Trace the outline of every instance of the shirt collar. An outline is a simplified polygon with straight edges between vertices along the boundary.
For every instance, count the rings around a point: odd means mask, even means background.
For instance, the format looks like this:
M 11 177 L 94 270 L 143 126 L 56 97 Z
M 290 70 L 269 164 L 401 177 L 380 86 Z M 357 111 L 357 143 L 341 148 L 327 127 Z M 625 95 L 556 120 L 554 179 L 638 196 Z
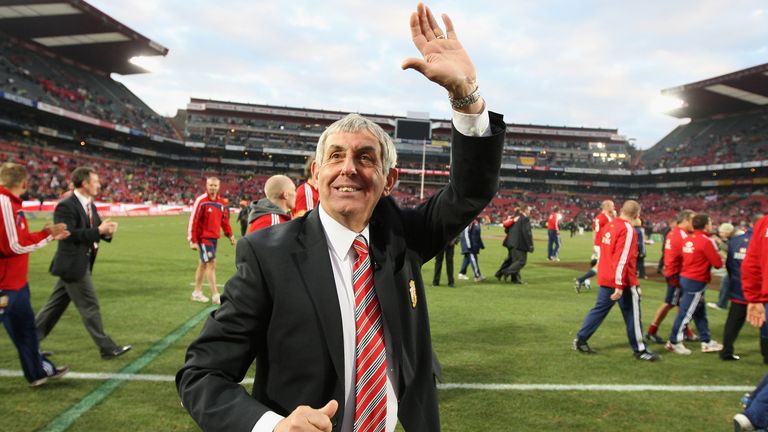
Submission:
M 339 260 L 345 260 L 357 235 L 362 235 L 368 244 L 370 244 L 369 235 L 369 225 L 365 226 L 361 233 L 357 233 L 342 225 L 334 219 L 324 210 L 321 204 L 318 209 L 320 219 L 330 250 L 336 255 Z
M 74 191 L 74 195 L 76 196 L 78 200 L 81 204 L 84 209 L 87 209 L 87 206 L 92 202 L 92 198 L 90 198 L 86 197 L 82 194 L 76 189 Z

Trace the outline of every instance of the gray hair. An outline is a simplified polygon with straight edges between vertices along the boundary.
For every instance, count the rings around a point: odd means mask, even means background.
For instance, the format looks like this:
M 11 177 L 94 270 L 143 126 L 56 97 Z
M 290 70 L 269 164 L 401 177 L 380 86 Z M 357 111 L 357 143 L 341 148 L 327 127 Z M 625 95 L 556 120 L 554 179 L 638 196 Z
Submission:
M 389 135 L 376 123 L 358 114 L 352 113 L 330 125 L 321 135 L 318 141 L 316 152 L 316 160 L 318 165 L 322 165 L 327 141 L 330 136 L 337 133 L 348 133 L 367 132 L 374 136 L 381 146 L 382 166 L 385 175 L 391 169 L 395 168 L 397 161 L 397 155 L 394 143 Z

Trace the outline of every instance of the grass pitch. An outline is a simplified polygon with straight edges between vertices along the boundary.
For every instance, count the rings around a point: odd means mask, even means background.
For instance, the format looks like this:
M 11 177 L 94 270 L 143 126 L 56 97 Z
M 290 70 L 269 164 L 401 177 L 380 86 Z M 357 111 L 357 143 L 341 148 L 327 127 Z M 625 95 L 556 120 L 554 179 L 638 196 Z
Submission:
M 591 247 L 591 235 L 562 238 L 561 263 L 546 262 L 546 231 L 536 231 L 536 250 L 523 272 L 524 286 L 498 282 L 492 275 L 507 253 L 501 245 L 503 233 L 499 228 L 483 228 L 486 249 L 478 256 L 482 272 L 489 279 L 481 283 L 456 280 L 456 288 L 445 287 L 445 274 L 441 286 L 427 288 L 435 350 L 442 364 L 444 383 L 485 384 L 614 384 L 754 386 L 766 371 L 760 354 L 758 330 L 745 325 L 735 347 L 742 358 L 739 362 L 721 362 L 716 354 L 702 354 L 693 343 L 694 354 L 686 357 L 663 353 L 663 361 L 649 364 L 632 358 L 619 310 L 613 311 L 589 342 L 599 354 L 588 356 L 572 351 L 570 343 L 595 299 L 595 290 L 575 294 L 572 279 L 582 273 L 567 263 L 583 263 L 582 270 L 587 270 Z M 197 257 L 186 245 L 186 216 L 173 217 L 119 218 L 120 227 L 112 244 L 102 244 L 93 277 L 107 333 L 120 344 L 133 344 L 133 350 L 119 359 L 103 361 L 72 306 L 41 346 L 56 353 L 52 360 L 82 373 L 112 373 L 137 364 L 151 353 L 158 354 L 136 373 L 170 376 L 182 365 L 185 349 L 203 325 L 200 321 L 187 334 L 176 331 L 207 307 L 189 300 Z M 439 391 L 443 431 L 493 430 L 500 431 L 551 430 L 627 431 L 668 430 L 683 431 L 730 430 L 730 418 L 740 410 L 738 401 L 742 391 L 712 392 L 445 389 Z M 62 430 L 65 423 L 70 431 L 175 431 L 198 430 L 179 403 L 173 382 L 125 381 L 98 403 L 93 403 L 93 391 L 101 392 L 105 380 L 66 378 L 35 389 L 29 388 L 22 377 L 0 377 L 0 431 Z M 40 309 L 56 280 L 46 272 L 55 248 L 55 244 L 32 254 L 30 262 L 30 282 L 34 310 Z M 642 320 L 646 328 L 665 293 L 660 282 L 643 281 Z M 233 272 L 234 248 L 222 240 L 218 253 L 218 282 L 222 285 Z M 0 371 L 20 371 L 16 352 L 8 336 L 0 336 Z M 721 340 L 725 312 L 707 310 L 714 339 Z M 61 413 L 72 413 L 72 406 L 84 407 L 71 422 L 62 422 Z M 173 334 L 180 336 L 166 348 L 155 352 L 158 342 Z M 423 277 L 428 287 L 434 270 L 431 261 L 423 267 Z M 648 264 L 658 260 L 659 244 L 649 246 Z M 665 336 L 672 324 L 672 314 L 664 322 L 659 334 Z M 462 261 L 458 251 L 454 261 L 457 273 Z M 45 218 L 32 220 L 33 228 L 43 225 Z M 650 346 L 661 353 L 663 346 Z M 706 294 L 712 301 L 717 292 Z

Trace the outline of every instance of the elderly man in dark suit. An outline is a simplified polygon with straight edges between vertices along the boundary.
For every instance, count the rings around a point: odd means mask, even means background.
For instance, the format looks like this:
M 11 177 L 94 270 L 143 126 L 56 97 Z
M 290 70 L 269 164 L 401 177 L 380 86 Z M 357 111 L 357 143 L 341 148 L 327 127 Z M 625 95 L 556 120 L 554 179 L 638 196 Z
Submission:
M 425 59 L 407 59 L 402 67 L 415 69 L 447 90 L 454 109 L 451 183 L 415 209 L 400 209 L 389 196 L 397 180 L 396 157 L 393 141 L 378 125 L 353 113 L 330 126 L 320 138 L 312 171 L 320 193 L 320 207 L 302 217 L 253 233 L 238 241 L 235 275 L 227 282 L 221 307 L 210 316 L 197 340 L 190 345 L 185 364 L 175 377 L 182 402 L 200 427 L 207 431 L 393 431 L 398 419 L 406 431 L 434 432 L 440 429 L 429 323 L 420 266 L 427 261 L 477 215 L 492 198 L 497 188 L 505 126 L 500 115 L 488 113 L 477 91 L 475 68 L 459 42 L 449 18 L 443 15 L 446 31 L 441 30 L 428 8 L 420 4 L 411 17 L 412 37 Z M 255 359 L 257 372 L 251 395 L 239 384 Z
M 131 345 L 119 346 L 104 332 L 97 295 L 92 282 L 91 274 L 101 239 L 110 242 L 117 229 L 117 223 L 107 219 L 102 222 L 93 200 L 99 194 L 101 187 L 98 174 L 91 168 L 81 167 L 74 170 L 71 176 L 71 181 L 75 188 L 74 193 L 58 203 L 54 211 L 54 223 L 64 223 L 71 233 L 70 237 L 58 243 L 58 247 L 50 268 L 51 273 L 59 278 L 49 299 L 36 316 L 35 322 L 40 340 L 44 339 L 53 329 L 71 301 L 75 304 L 86 329 L 98 347 L 102 358 L 106 360 L 120 356 L 131 349 Z

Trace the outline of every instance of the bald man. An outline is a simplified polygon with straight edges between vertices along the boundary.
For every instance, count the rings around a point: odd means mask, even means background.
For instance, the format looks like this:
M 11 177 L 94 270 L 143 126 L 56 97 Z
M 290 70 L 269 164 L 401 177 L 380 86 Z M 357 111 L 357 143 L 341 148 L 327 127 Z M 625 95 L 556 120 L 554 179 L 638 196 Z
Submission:
M 276 175 L 269 178 L 265 184 L 264 190 L 266 197 L 256 202 L 252 202 L 249 207 L 248 222 L 249 224 L 247 233 L 251 233 L 257 230 L 282 223 L 291 219 L 291 210 L 296 206 L 296 188 L 292 180 L 288 177 L 284 175 Z

